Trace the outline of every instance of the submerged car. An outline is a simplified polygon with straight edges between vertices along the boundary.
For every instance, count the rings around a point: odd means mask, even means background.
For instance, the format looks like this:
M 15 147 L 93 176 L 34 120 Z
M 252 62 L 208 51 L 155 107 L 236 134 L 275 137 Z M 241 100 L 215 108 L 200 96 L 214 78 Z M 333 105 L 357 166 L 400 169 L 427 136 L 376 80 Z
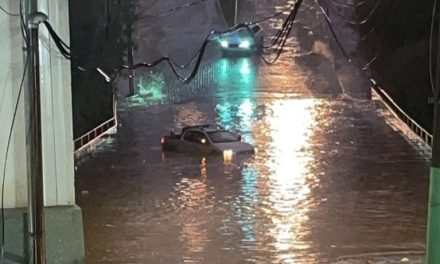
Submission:
M 256 52 L 260 52 L 262 49 L 262 44 L 264 39 L 263 32 L 262 28 L 257 24 L 248 26 L 252 32 L 251 34 L 247 28 L 241 28 L 235 31 L 221 35 L 219 38 L 219 41 L 223 56 L 235 55 L 239 55 L 243 54 L 246 55 L 250 55 Z
M 241 136 L 226 130 L 221 127 L 212 125 L 198 125 L 194 126 L 190 126 L 184 127 L 180 133 L 171 132 L 169 136 L 162 137 L 161 142 L 162 151 L 170 151 L 185 152 L 195 154 L 209 155 L 210 154 L 218 154 L 229 157 L 235 154 L 254 154 L 254 147 L 247 143 L 241 141 Z

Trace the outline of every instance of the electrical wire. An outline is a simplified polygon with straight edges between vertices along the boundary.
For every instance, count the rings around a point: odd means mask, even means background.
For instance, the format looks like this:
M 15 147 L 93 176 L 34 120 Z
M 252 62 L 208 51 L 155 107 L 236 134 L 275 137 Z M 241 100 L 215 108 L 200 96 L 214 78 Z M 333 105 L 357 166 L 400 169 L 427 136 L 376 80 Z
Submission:
M 363 71 L 367 70 L 372 63 L 376 60 L 378 56 L 377 55 L 374 57 L 368 62 L 363 66 L 361 67 L 354 63 L 346 51 L 336 34 L 335 30 L 334 30 L 330 19 L 327 13 L 323 7 L 321 2 L 318 0 L 318 4 L 324 17 L 327 24 L 331 32 L 331 33 L 340 49 L 347 61 L 355 67 Z
M 372 26 L 368 32 L 364 34 L 358 39 L 350 37 L 349 38 L 350 40 L 355 41 L 359 44 L 360 43 L 366 41 L 379 27 L 379 26 L 383 24 L 387 16 L 383 15 L 379 17 L 379 19 L 375 22 L 374 26 Z M 394 0 L 389 0 L 388 3 L 388 5 L 385 9 L 384 13 L 388 13 L 388 10 L 392 9 L 393 4 Z
M 159 12 L 154 14 L 149 14 L 141 16 L 140 16 L 134 21 L 138 21 L 147 18 L 151 18 L 161 16 L 166 14 L 173 13 L 182 9 L 193 6 L 201 4 L 206 2 L 215 1 L 213 0 L 201 0 L 197 1 L 194 1 L 183 5 L 165 10 Z
M 344 3 L 333 0 L 328 0 L 333 3 L 332 4 L 343 7 L 352 8 L 358 7 L 363 5 L 368 2 L 370 1 L 368 0 L 366 0 L 360 1 L 356 3 Z
M 266 64 L 273 64 L 277 61 L 281 54 L 287 41 L 289 35 L 293 27 L 293 24 L 299 9 L 301 5 L 303 0 L 298 0 L 295 4 L 295 5 L 291 13 L 286 21 L 287 21 L 286 25 L 286 29 L 283 34 L 280 42 L 277 46 L 275 50 L 277 52 L 275 58 L 269 61 L 263 56 L 261 56 Z
M 255 22 L 243 23 L 222 31 L 212 31 L 207 35 L 198 51 L 195 54 L 186 64 L 179 64 L 167 56 L 164 56 L 150 63 L 144 62 L 139 63 L 131 67 L 126 65 L 119 67 L 110 79 L 111 83 L 120 71 L 125 70 L 133 70 L 142 67 L 150 68 L 164 62 L 168 64 L 172 71 L 179 81 L 186 84 L 194 79 L 200 66 L 204 53 L 209 42 L 213 41 L 213 36 L 218 35 L 222 35 L 230 33 L 242 28 L 245 28 L 256 42 L 259 45 L 266 49 L 271 48 L 270 53 L 276 53 L 276 57 L 270 60 L 261 55 L 265 63 L 272 64 L 276 62 L 280 56 L 293 26 L 293 23 L 303 0 L 298 0 L 295 4 L 289 15 L 284 22 L 282 28 L 277 33 L 273 42 L 268 46 L 265 45 L 257 40 L 254 33 L 250 27 L 250 25 L 254 25 L 271 19 L 284 13 L 287 9 Z M 67 59 L 71 59 L 70 48 L 59 36 L 47 20 L 44 24 L 61 54 Z M 185 77 L 179 74 L 178 69 L 185 69 L 195 62 L 196 63 L 189 76 Z M 172 9 L 175 10 L 207 1 L 208 0 L 201 0 L 203 1 L 194 2 Z M 267 55 L 269 52 L 263 52 Z M 274 49 L 273 46 L 277 46 Z
M 1 250 L 0 263 L 3 263 L 4 254 L 5 240 L 5 223 L 4 198 L 5 186 L 6 170 L 9 151 L 10 144 L 17 113 L 18 107 L 22 92 L 25 78 L 29 61 L 28 56 L 27 58 L 24 67 L 21 81 L 20 86 L 15 105 L 14 112 L 12 118 L 12 122 L 9 131 L 8 139 L 6 148 L 6 152 L 4 162 L 2 177 L 1 190 L 2 190 L 1 197 L 1 222 L 2 234 L 1 239 L 2 243 Z
M 63 41 L 55 31 L 52 27 L 48 21 L 43 22 L 43 23 L 46 27 L 55 44 L 60 52 L 65 58 L 70 60 L 71 59 L 70 46 Z
M 207 35 L 200 48 L 192 58 L 189 62 L 183 65 L 179 65 L 170 58 L 168 56 L 164 56 L 154 61 L 149 63 L 145 62 L 137 63 L 131 67 L 126 65 L 119 67 L 110 79 L 110 82 L 114 81 L 119 72 L 123 70 L 134 70 L 141 67 L 150 68 L 154 67 L 161 63 L 167 63 L 178 80 L 183 83 L 186 84 L 192 81 L 196 77 L 197 73 L 202 61 L 204 53 L 209 42 L 213 41 L 212 37 L 216 35 L 222 35 L 230 33 L 242 28 L 246 28 L 251 35 L 255 40 L 255 36 L 250 27 L 257 22 L 251 22 L 249 23 L 245 23 L 239 24 L 223 31 L 212 31 Z M 284 25 L 287 29 L 280 30 L 284 33 L 279 44 L 279 48 L 275 49 L 277 53 L 274 59 L 268 60 L 262 56 L 264 60 L 267 64 L 272 64 L 276 62 L 282 52 L 286 42 L 289 34 L 293 26 L 293 22 L 299 9 L 301 5 L 303 0 L 298 0 L 295 4 L 289 16 L 285 21 Z M 181 76 L 177 70 L 177 68 L 185 68 L 189 66 L 194 60 L 196 63 L 189 76 L 185 77 Z
M 288 20 L 287 19 L 285 20 L 281 29 L 277 31 L 275 38 L 271 44 L 267 46 L 262 43 L 261 43 L 259 39 L 255 38 L 255 35 L 252 30 L 249 26 L 249 25 L 253 25 L 262 23 L 266 21 L 270 20 L 283 14 L 288 10 L 289 10 L 293 7 L 289 6 L 278 12 L 272 15 L 253 22 L 247 23 L 242 24 L 242 27 L 246 28 L 251 34 L 254 40 L 257 44 L 258 45 L 264 49 L 265 48 L 270 48 L 277 44 L 282 35 L 286 28 Z M 172 60 L 169 61 L 175 66 L 181 69 L 182 69 L 186 68 L 193 63 L 200 54 L 200 48 L 196 53 L 186 64 L 182 65 L 176 63 Z M 288 18 L 290 17 L 292 12 L 291 11 Z M 222 33 L 218 33 L 216 34 L 220 34 Z
M 12 16 L 17 17 L 21 15 L 19 14 L 15 14 L 8 11 L 4 8 L 1 6 L 0 5 L 0 10 L 1 10 L 6 14 L 10 16 Z
M 343 14 L 342 14 L 340 10 L 339 10 L 329 2 L 332 0 L 327 0 L 327 5 L 340 17 L 347 23 L 353 25 L 361 25 L 365 24 L 372 19 L 372 18 L 383 2 L 385 0 L 380 0 L 376 2 L 374 6 L 366 16 L 362 19 L 359 20 L 361 21 L 356 21 L 350 20 Z M 320 0 L 318 0 L 319 3 Z
M 437 6 L 437 4 L 438 0 L 434 0 L 434 1 L 432 9 L 431 24 L 430 29 L 429 48 L 429 71 L 430 85 L 434 96 L 438 96 L 438 92 L 436 92 L 435 87 L 434 81 L 433 80 L 432 53 L 433 41 L 434 29 L 435 17 Z M 439 48 L 436 53 L 440 52 Z M 440 67 L 440 65 L 437 65 L 437 67 Z

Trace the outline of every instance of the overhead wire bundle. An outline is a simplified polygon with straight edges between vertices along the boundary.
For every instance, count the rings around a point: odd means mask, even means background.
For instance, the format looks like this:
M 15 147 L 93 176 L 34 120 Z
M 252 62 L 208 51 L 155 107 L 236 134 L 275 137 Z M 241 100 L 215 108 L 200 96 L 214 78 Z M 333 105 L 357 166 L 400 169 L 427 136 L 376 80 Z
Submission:
M 205 38 L 201 46 L 192 58 L 186 63 L 182 65 L 177 63 L 172 59 L 167 56 L 164 56 L 150 63 L 144 62 L 138 63 L 132 66 L 123 65 L 116 70 L 111 80 L 114 80 L 118 73 L 123 70 L 134 70 L 142 67 L 149 68 L 154 67 L 163 62 L 167 63 L 170 68 L 179 81 L 186 84 L 192 81 L 196 76 L 198 71 L 208 44 L 217 36 L 227 34 L 243 28 L 247 30 L 256 43 L 266 49 L 271 49 L 270 53 L 276 53 L 275 58 L 270 60 L 265 57 L 268 53 L 260 55 L 267 64 L 272 64 L 277 61 L 283 50 L 289 35 L 293 26 L 293 23 L 303 0 L 298 0 L 294 5 L 285 21 L 284 22 L 281 29 L 277 33 L 271 44 L 267 46 L 257 40 L 250 27 L 252 25 L 263 22 L 283 13 L 284 12 L 279 12 L 267 18 L 255 22 L 243 23 L 237 25 L 222 31 L 211 31 Z M 178 71 L 178 69 L 184 69 L 195 63 L 195 65 L 188 77 L 183 77 Z
M 163 62 L 167 63 L 173 73 L 179 81 L 186 84 L 192 81 L 196 76 L 200 66 L 208 44 L 215 39 L 216 36 L 230 33 L 243 28 L 247 30 L 251 36 L 255 41 L 264 51 L 261 56 L 265 63 L 272 64 L 276 62 L 282 53 L 290 33 L 293 27 L 293 23 L 297 15 L 303 0 L 297 0 L 293 6 L 266 18 L 254 22 L 242 23 L 222 31 L 212 31 L 206 36 L 201 46 L 186 64 L 180 64 L 176 62 L 171 58 L 167 56 L 164 56 L 152 62 L 141 62 L 136 64 L 131 67 L 127 65 L 123 65 L 114 71 L 113 76 L 110 81 L 112 81 L 116 78 L 117 74 L 123 70 L 134 70 L 142 67 L 147 68 L 152 68 Z M 261 42 L 256 37 L 250 26 L 266 21 L 281 15 L 286 12 L 289 8 L 290 10 L 289 14 L 283 23 L 282 27 L 277 32 L 272 41 L 268 46 Z M 67 59 L 71 59 L 70 47 L 62 40 L 47 20 L 44 24 L 61 54 Z M 194 2 L 159 13 L 158 15 L 169 13 L 169 12 L 179 10 L 182 8 L 205 2 L 208 0 L 202 0 Z M 188 77 L 184 77 L 179 73 L 179 69 L 185 69 L 195 63 L 194 66 Z M 274 58 L 267 58 L 265 56 L 275 54 Z M 103 72 L 100 68 L 99 72 Z
M 376 55 L 365 64 L 361 66 L 356 64 L 352 59 L 342 44 L 332 24 L 328 11 L 325 10 L 323 3 L 326 3 L 333 9 L 336 9 L 330 4 L 334 1 L 330 0 L 327 0 L 327 2 L 324 0 L 316 0 L 327 24 L 331 34 L 346 60 L 352 65 L 356 68 L 364 71 L 368 69 L 372 63 L 374 63 L 378 57 L 378 55 Z M 355 21 L 349 20 L 343 16 L 343 21 L 349 24 L 354 25 L 362 25 L 370 21 L 380 5 L 384 0 L 380 0 L 368 14 L 362 21 Z M 350 6 L 347 4 L 348 7 L 356 7 L 356 5 L 354 4 Z M 336 13 L 340 16 L 343 15 L 340 13 Z M 362 4 L 366 3 L 362 0 Z M 366 38 L 362 39 L 365 40 Z
M 63 56 L 67 59 L 71 59 L 70 48 L 70 46 L 65 43 L 59 36 L 55 31 L 51 25 L 48 21 L 45 21 L 43 22 L 58 49 Z
M 335 2 L 331 0 L 327 0 L 326 2 L 327 4 L 335 13 L 336 14 L 343 19 L 343 21 L 349 24 L 354 25 L 362 25 L 368 23 L 379 9 L 379 8 L 385 0 L 378 0 L 373 7 L 365 17 L 361 19 L 353 20 L 347 19 L 346 17 L 339 9 L 335 7 Z M 361 5 L 353 5 L 351 6 L 344 6 L 354 8 L 361 6 Z M 365 3 L 363 0 L 362 5 Z M 336 2 L 340 4 L 342 3 Z M 321 0 L 320 3 L 322 3 Z

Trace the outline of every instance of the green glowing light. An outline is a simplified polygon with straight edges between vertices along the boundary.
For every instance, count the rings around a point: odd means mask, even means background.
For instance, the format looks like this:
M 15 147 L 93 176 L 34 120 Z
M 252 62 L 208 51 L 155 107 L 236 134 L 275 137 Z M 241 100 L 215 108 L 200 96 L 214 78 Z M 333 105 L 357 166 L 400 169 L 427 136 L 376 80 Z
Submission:
M 249 60 L 246 60 L 246 59 L 242 61 L 240 68 L 240 73 L 244 75 L 249 75 L 251 71 L 249 63 Z
M 150 104 L 160 101 L 165 98 L 163 91 L 165 83 L 164 80 L 164 76 L 160 73 L 151 72 L 141 76 L 137 81 L 138 93 L 134 96 L 130 97 L 127 102 L 130 106 L 134 106 Z

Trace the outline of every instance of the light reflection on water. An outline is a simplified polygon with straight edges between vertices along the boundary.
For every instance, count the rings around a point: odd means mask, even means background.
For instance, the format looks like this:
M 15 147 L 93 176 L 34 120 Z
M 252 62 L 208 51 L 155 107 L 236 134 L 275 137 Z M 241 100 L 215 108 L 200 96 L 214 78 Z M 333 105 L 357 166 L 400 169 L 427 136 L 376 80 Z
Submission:
M 325 263 L 334 256 L 401 249 L 419 249 L 424 240 L 424 230 L 428 163 L 376 115 L 369 102 L 353 102 L 341 100 L 336 96 L 321 95 L 306 84 L 309 79 L 325 88 L 327 84 L 324 77 L 314 74 L 292 61 L 292 56 L 284 54 L 278 64 L 270 67 L 261 64 L 254 58 L 221 58 L 206 66 L 191 86 L 179 86 L 169 79 L 161 92 L 179 104 L 173 104 L 166 100 L 155 105 L 122 112 L 120 116 L 122 126 L 119 130 L 115 144 L 78 168 L 77 191 L 87 190 L 88 196 L 77 195 L 77 201 L 83 210 L 88 263 Z M 230 162 L 224 162 L 222 157 L 196 157 L 172 153 L 162 154 L 158 146 L 161 136 L 173 128 L 199 123 L 216 123 L 228 129 L 241 132 L 245 141 L 257 146 L 257 154 L 252 158 L 234 156 Z M 292 38 L 287 44 L 289 52 L 293 52 L 296 42 Z
M 374 113 L 369 102 L 352 102 L 323 97 L 316 98 L 305 92 L 302 80 L 308 73 L 277 66 L 278 72 L 287 71 L 283 78 L 263 72 L 269 67 L 260 67 L 260 74 L 247 81 L 241 81 L 240 62 L 226 60 L 236 65 L 223 70 L 229 77 L 206 88 L 202 85 L 196 88 L 202 99 L 178 104 L 160 104 L 121 113 L 121 127 L 113 148 L 81 166 L 77 183 L 78 191 L 87 190 L 90 197 L 78 196 L 78 202 L 83 209 L 89 262 L 125 263 L 126 257 L 116 252 L 124 252 L 132 257 L 131 263 L 322 263 L 337 255 L 384 251 L 397 248 L 417 249 L 424 236 L 424 209 L 426 184 L 427 164 L 418 154 Z M 194 157 L 183 154 L 167 153 L 163 155 L 159 148 L 160 137 L 172 128 L 201 123 L 216 123 L 234 131 L 242 132 L 243 140 L 256 146 L 258 150 L 254 158 L 233 156 L 231 161 L 224 162 L 223 157 Z M 207 69 L 212 75 L 222 71 L 223 60 L 219 60 Z M 113 231 L 107 228 L 109 222 L 119 228 Z M 250 74 L 258 68 L 257 64 L 252 63 Z M 273 92 L 268 93 L 268 83 Z
M 268 232 L 259 233 L 257 237 L 253 234 L 249 237 L 245 237 L 243 242 L 252 244 L 260 239 L 262 243 L 269 240 L 274 250 L 274 262 L 279 263 L 294 263 L 298 260 L 297 253 L 309 247 L 309 242 L 303 240 L 307 232 L 307 214 L 309 207 L 314 206 L 313 202 L 303 202 L 310 199 L 310 189 L 308 183 L 314 175 L 309 172 L 307 166 L 314 159 L 307 150 L 315 122 L 315 99 L 305 99 L 301 100 L 274 100 L 265 107 L 271 115 L 266 116 L 256 124 L 254 132 L 256 145 L 260 150 L 255 157 L 254 162 L 249 164 L 250 169 L 243 171 L 242 194 L 241 200 L 248 201 L 240 205 L 236 210 L 241 211 L 241 207 L 250 208 L 255 208 L 256 200 L 264 206 L 257 209 L 257 219 L 264 219 L 268 221 L 244 221 L 240 219 L 243 230 L 254 230 L 254 225 L 259 225 Z M 242 219 L 255 218 L 255 211 L 247 214 L 241 214 Z M 262 235 L 267 237 L 261 238 Z

